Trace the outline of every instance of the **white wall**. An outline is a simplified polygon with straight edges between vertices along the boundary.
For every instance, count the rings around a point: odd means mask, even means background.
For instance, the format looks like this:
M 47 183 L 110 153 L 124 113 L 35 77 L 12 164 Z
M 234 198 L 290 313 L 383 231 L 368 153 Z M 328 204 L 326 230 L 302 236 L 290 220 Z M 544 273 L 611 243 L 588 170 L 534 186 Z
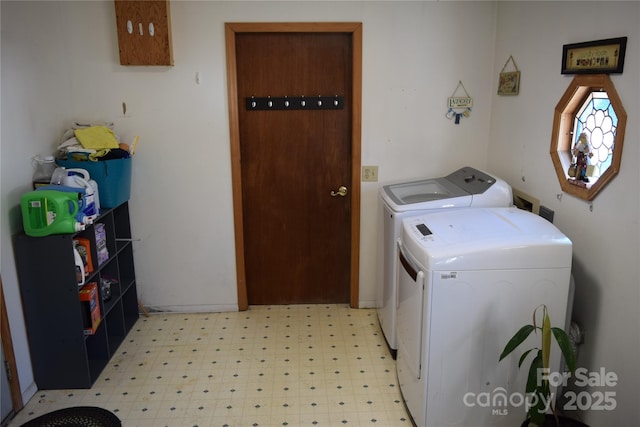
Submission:
M 496 4 L 491 2 L 261 2 L 171 1 L 171 15 L 175 67 L 124 67 L 119 65 L 113 1 L 2 2 L 2 99 L 1 220 L 2 274 L 23 391 L 28 400 L 34 388 L 11 244 L 11 235 L 20 230 L 19 199 L 30 188 L 32 155 L 51 153 L 63 131 L 76 119 L 113 121 L 124 142 L 140 136 L 134 162 L 131 209 L 139 294 L 144 304 L 152 308 L 185 311 L 237 309 L 225 57 L 224 23 L 259 21 L 357 21 L 363 23 L 363 122 L 362 163 L 379 165 L 380 182 L 362 184 L 360 307 L 375 305 L 376 194 L 379 185 L 388 181 L 426 176 L 440 176 L 468 163 L 484 169 L 487 155 L 492 88 L 493 56 Z M 474 101 L 473 113 L 458 125 L 445 118 L 446 102 L 461 80 Z M 123 117 L 122 102 L 127 102 L 127 115 Z M 195 82 L 196 72 L 200 72 L 201 84 Z
M 276 21 L 363 21 L 363 127 L 362 164 L 379 164 L 380 183 L 362 183 L 360 305 L 371 306 L 375 300 L 376 191 L 385 182 L 428 176 L 439 176 L 465 164 L 487 169 L 537 197 L 556 212 L 555 223 L 575 242 L 574 272 L 577 282 L 575 316 L 585 327 L 588 338 L 580 353 L 580 364 L 594 370 L 601 366 L 618 373 L 617 410 L 584 413 L 591 425 L 640 425 L 635 387 L 640 383 L 633 361 L 640 348 L 638 271 L 640 238 L 638 227 L 638 127 L 639 101 L 640 15 L 638 2 L 265 2 L 171 1 L 171 11 L 175 67 L 123 67 L 119 65 L 113 1 L 1 2 L 1 76 L 0 241 L 1 269 L 22 389 L 27 401 L 34 389 L 10 236 L 22 228 L 18 205 L 21 193 L 29 190 L 31 176 L 30 157 L 52 151 L 62 131 L 75 119 L 111 120 L 125 142 L 141 135 L 135 159 L 131 205 L 138 284 L 143 303 L 152 307 L 179 310 L 232 310 L 237 308 L 223 22 Z M 552 111 L 572 77 L 559 75 L 562 44 L 628 35 L 625 73 L 612 77 L 629 115 L 621 173 L 594 201 L 592 213 L 587 204 L 561 192 L 549 157 Z M 457 126 L 445 118 L 446 102 L 461 79 L 474 100 L 474 111 Z M 495 96 L 498 73 L 511 53 L 523 74 L 519 97 Z M 121 102 L 128 103 L 127 117 L 122 116 Z M 195 72 L 201 74 L 201 84 L 195 83 Z
M 639 134 L 640 94 L 639 84 L 640 66 L 640 2 L 499 2 L 494 80 L 509 56 L 513 55 L 521 72 L 520 94 L 516 97 L 493 96 L 489 158 L 489 169 L 506 179 L 515 187 L 539 198 L 542 204 L 555 211 L 555 223 L 574 243 L 573 273 L 576 280 L 574 318 L 585 328 L 585 342 L 579 351 L 578 365 L 597 372 L 602 367 L 619 375 L 617 387 L 576 388 L 575 392 L 586 392 L 595 399 L 600 392 L 614 391 L 617 408 L 613 411 L 586 410 L 582 415 L 589 425 L 640 425 L 637 387 L 640 383 L 640 374 L 635 362 L 640 348 L 640 311 L 639 260 L 640 232 L 638 227 L 640 174 L 637 165 L 640 154 L 638 147 Z M 623 36 L 628 36 L 624 73 L 611 76 L 628 116 L 620 174 L 594 199 L 592 212 L 588 203 L 567 194 L 562 194 L 550 157 L 551 129 L 554 109 L 573 77 L 560 75 L 562 45 L 567 44 Z

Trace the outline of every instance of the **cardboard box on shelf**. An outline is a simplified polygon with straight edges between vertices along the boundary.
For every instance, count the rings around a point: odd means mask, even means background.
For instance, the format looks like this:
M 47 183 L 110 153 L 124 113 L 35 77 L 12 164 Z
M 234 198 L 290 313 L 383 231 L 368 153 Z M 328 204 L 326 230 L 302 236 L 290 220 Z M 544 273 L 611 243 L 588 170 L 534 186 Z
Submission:
M 84 331 L 85 335 L 94 335 L 101 321 L 101 315 L 98 295 L 98 287 L 96 282 L 90 282 L 83 286 L 79 291 L 79 295 L 82 306 L 83 313 Z
M 95 228 L 96 246 L 98 262 L 98 265 L 101 265 L 108 260 L 109 256 L 106 239 L 106 233 L 104 224 L 100 223 L 96 223 L 94 227 Z

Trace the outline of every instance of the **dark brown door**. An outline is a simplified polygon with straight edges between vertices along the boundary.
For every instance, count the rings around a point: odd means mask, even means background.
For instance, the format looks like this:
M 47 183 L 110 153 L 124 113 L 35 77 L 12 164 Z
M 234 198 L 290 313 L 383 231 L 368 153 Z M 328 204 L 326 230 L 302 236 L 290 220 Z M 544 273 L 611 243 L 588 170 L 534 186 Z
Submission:
M 352 148 L 352 42 L 350 33 L 315 33 L 267 32 L 236 34 L 237 92 L 242 192 L 242 207 L 246 284 L 249 304 L 328 303 L 347 303 L 350 297 L 351 194 Z M 343 109 L 248 110 L 244 104 L 247 97 L 307 97 L 311 103 L 315 96 L 343 96 Z M 346 195 L 335 194 L 341 185 L 347 188 Z

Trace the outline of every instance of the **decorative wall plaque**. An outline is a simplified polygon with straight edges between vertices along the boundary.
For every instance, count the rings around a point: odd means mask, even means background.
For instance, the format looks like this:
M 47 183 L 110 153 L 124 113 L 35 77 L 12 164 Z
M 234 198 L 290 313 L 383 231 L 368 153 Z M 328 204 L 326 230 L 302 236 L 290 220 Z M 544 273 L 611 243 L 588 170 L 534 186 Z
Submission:
M 462 117 L 469 117 L 470 115 L 473 104 L 473 99 L 469 95 L 461 80 L 458 84 L 451 97 L 448 98 L 448 110 L 446 114 L 447 118 L 455 120 L 455 125 L 459 124 Z M 464 96 L 460 93 L 461 89 L 464 93 Z
M 498 95 L 518 95 L 519 91 L 520 76 L 520 72 L 518 69 L 512 56 L 510 55 L 508 59 L 500 73 L 498 91 Z M 513 65 L 514 71 L 505 71 L 510 61 Z
M 627 37 L 621 37 L 574 44 L 563 45 L 562 65 L 561 74 L 590 74 L 623 73 Z
M 115 0 L 116 21 L 120 59 L 120 65 L 174 65 L 173 58 L 171 35 L 169 0 Z

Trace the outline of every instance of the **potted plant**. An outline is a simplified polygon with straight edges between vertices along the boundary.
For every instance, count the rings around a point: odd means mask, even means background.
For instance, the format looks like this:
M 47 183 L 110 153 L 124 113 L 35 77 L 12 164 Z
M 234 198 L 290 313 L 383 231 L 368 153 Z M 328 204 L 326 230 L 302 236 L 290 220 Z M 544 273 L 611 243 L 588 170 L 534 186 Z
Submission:
M 526 325 L 519 329 L 506 345 L 499 358 L 500 362 L 523 343 L 531 333 L 540 334 L 541 339 L 539 347 L 534 347 L 525 351 L 519 359 L 518 366 L 520 368 L 529 355 L 533 355 L 528 373 L 525 391 L 533 403 L 527 413 L 527 418 L 521 427 L 532 426 L 585 426 L 581 423 L 558 415 L 551 399 L 551 392 L 547 375 L 539 375 L 539 373 L 549 373 L 549 363 L 553 336 L 561 351 L 571 375 L 575 372 L 576 364 L 575 353 L 568 336 L 563 329 L 551 326 L 550 319 L 546 305 L 542 304 L 533 311 L 533 324 Z M 547 404 L 551 407 L 552 415 L 546 414 Z M 537 319 L 539 310 L 542 315 L 542 322 L 538 323 Z

